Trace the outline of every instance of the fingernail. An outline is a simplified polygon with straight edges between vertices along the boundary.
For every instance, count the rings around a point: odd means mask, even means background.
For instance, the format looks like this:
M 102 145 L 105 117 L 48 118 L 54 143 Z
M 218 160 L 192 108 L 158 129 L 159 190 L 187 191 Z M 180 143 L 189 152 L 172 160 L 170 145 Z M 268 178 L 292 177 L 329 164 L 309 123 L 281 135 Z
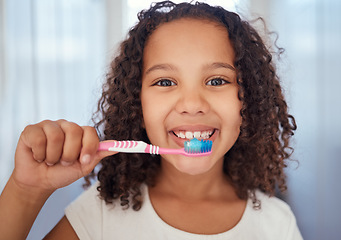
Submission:
M 62 166 L 66 167 L 71 165 L 74 163 L 72 162 L 62 161 L 60 162 Z
M 81 159 L 81 163 L 84 164 L 89 164 L 91 159 L 91 158 L 89 154 L 85 154 Z
M 33 153 L 33 157 L 37 162 L 41 163 L 45 160 L 37 158 Z

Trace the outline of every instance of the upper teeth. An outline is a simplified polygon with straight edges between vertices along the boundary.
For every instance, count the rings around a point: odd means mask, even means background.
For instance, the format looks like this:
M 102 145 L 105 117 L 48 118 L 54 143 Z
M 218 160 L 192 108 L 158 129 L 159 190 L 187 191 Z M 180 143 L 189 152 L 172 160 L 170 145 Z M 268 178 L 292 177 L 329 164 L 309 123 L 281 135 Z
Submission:
M 208 139 L 212 133 L 214 131 L 197 131 L 193 132 L 189 131 L 181 131 L 177 132 L 174 132 L 177 137 L 185 139 L 191 139 L 195 138 Z

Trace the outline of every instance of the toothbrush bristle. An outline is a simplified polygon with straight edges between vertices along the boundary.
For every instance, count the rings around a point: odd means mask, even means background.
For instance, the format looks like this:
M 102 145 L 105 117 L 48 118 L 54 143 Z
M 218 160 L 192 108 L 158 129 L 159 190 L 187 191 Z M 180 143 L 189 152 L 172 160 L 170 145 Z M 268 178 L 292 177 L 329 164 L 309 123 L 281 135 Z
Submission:
M 208 140 L 199 140 L 195 138 L 194 138 L 189 141 L 186 141 L 184 145 L 184 148 L 187 153 L 206 153 L 211 151 L 212 147 L 212 141 Z

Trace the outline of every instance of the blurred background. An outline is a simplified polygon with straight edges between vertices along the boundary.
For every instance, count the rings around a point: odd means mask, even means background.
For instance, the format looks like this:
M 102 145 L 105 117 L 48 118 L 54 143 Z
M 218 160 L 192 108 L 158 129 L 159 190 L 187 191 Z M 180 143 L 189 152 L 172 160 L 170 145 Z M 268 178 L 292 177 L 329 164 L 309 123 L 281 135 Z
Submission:
M 3 189 L 14 167 L 14 152 L 19 135 L 26 125 L 49 119 L 55 120 L 64 118 L 82 125 L 92 124 L 90 120 L 101 91 L 101 83 L 104 79 L 107 67 L 120 41 L 124 39 L 128 30 L 137 20 L 136 14 L 140 10 L 148 7 L 152 1 L 140 0 L 0 0 L 0 192 Z M 253 19 L 261 15 L 266 21 L 268 29 L 279 34 L 278 45 L 286 49 L 279 62 L 279 72 L 288 102 L 290 112 L 295 116 L 298 126 L 294 139 L 295 152 L 293 158 L 299 161 L 290 163 L 287 172 L 289 189 L 283 197 L 293 209 L 304 239 L 313 240 L 327 239 L 332 240 L 341 239 L 341 188 L 339 184 L 341 179 L 341 79 L 340 75 L 341 63 L 341 0 L 206 0 L 213 5 L 220 5 L 229 10 L 236 11 L 245 19 Z M 41 239 L 59 220 L 63 215 L 63 209 L 82 192 L 83 179 L 55 192 L 47 202 L 36 220 L 28 239 Z

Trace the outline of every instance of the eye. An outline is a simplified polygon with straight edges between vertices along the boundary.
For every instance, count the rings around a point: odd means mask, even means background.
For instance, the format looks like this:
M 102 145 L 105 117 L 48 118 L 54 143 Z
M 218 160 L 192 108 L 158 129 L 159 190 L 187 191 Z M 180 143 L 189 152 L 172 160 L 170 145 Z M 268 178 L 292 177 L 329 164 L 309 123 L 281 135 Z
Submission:
M 217 78 L 210 79 L 206 84 L 206 85 L 215 86 L 219 86 L 224 85 L 230 83 L 230 82 L 222 78 L 217 77 Z
M 177 84 L 173 81 L 168 79 L 161 79 L 159 80 L 153 84 L 153 86 L 157 86 L 166 87 L 174 86 Z

